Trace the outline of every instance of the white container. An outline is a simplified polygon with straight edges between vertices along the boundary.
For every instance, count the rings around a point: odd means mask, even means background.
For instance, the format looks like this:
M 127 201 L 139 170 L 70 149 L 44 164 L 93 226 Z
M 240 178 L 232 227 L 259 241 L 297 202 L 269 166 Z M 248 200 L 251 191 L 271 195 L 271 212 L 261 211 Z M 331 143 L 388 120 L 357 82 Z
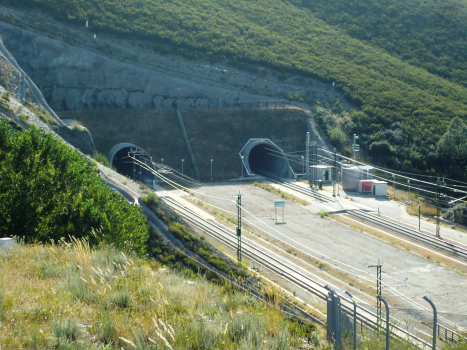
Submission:
M 0 249 L 14 247 L 14 240 L 11 238 L 0 238 Z

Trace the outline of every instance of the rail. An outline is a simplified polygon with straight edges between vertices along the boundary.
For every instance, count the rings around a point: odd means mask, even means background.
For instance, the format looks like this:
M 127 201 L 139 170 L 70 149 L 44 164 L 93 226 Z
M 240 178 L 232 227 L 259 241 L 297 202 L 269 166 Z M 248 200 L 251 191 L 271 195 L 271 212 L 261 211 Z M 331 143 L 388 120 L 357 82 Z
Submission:
M 322 202 L 337 202 L 329 197 L 318 192 L 310 189 L 304 188 L 293 183 L 282 180 L 281 179 L 268 176 L 267 179 L 275 183 L 279 184 L 283 186 L 291 189 L 298 192 L 306 195 Z
M 396 233 L 412 239 L 424 244 L 455 256 L 464 260 L 467 260 L 467 249 L 443 240 L 434 236 L 424 233 L 418 231 L 393 222 L 389 220 L 381 218 L 357 209 L 348 211 L 347 213 L 362 221 L 370 222 L 375 225 L 389 230 Z
M 300 287 L 324 301 L 327 293 L 323 285 L 277 259 L 261 250 L 244 241 L 242 244 L 243 249 L 242 254 L 246 256 L 292 283 Z M 234 249 L 237 247 L 236 240 L 232 233 L 204 219 L 187 208 L 179 204 L 169 197 L 162 197 L 163 200 L 176 211 L 189 223 Z M 377 322 L 378 318 L 375 313 L 357 304 L 358 321 L 360 319 L 361 327 L 365 326 L 373 330 L 378 326 Z M 428 342 L 405 330 L 396 325 L 392 324 L 394 336 L 401 338 L 405 336 L 411 339 L 413 343 L 419 347 L 426 346 L 431 346 Z M 343 296 L 339 296 L 349 304 L 342 304 L 343 310 L 349 317 L 353 317 L 353 306 L 352 302 Z M 223 234 L 216 231 L 224 232 Z

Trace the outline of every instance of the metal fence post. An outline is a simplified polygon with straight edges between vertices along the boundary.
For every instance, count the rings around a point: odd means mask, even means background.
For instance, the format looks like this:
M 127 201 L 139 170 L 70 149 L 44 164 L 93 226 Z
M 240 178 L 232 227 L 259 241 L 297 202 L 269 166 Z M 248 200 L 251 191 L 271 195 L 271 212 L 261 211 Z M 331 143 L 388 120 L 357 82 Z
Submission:
M 433 336 L 432 349 L 435 350 L 436 350 L 436 341 L 437 323 L 437 312 L 436 308 L 434 304 L 427 296 L 423 296 L 423 299 L 427 301 L 432 306 L 434 314 L 433 329 Z
M 387 302 L 379 295 L 377 295 L 376 298 L 380 300 L 385 304 L 386 312 L 386 350 L 389 350 L 389 310 Z

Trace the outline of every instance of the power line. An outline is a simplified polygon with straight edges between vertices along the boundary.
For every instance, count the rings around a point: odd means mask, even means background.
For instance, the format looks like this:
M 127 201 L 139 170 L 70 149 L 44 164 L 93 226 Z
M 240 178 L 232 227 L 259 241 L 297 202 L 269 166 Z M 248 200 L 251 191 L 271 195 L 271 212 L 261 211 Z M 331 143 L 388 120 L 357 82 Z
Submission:
M 327 259 L 335 262 L 341 265 L 349 268 L 363 273 L 368 274 L 369 273 L 335 259 L 324 255 L 290 238 L 290 240 L 299 245 L 322 256 Z M 430 310 L 415 302 L 400 292 L 396 290 L 379 279 L 382 285 L 386 285 L 386 287 L 394 293 L 399 294 L 401 298 L 416 306 L 420 309 L 424 311 L 430 312 Z M 253 214 L 248 211 L 244 209 L 247 213 L 267 227 L 281 235 L 287 237 L 283 234 L 265 223 Z M 347 273 L 363 279 L 369 281 L 369 279 L 361 275 L 356 274 L 336 265 L 335 267 Z M 257 228 L 266 234 L 270 235 L 271 234 L 260 227 L 245 219 L 248 223 Z M 455 323 L 444 318 L 439 317 L 449 324 L 459 328 Z M 146 169 L 150 171 L 154 171 L 153 169 L 149 168 L 145 162 L 143 165 Z M 322 262 L 326 263 L 328 262 L 316 257 L 311 255 L 315 259 Z M 299 248 L 293 247 L 296 249 L 307 255 L 310 255 Z M 288 244 L 288 243 L 274 236 L 272 236 L 276 239 L 284 243 Z M 227 200 L 223 198 L 207 195 L 209 197 Z M 183 188 L 187 188 L 181 185 L 177 184 L 175 185 Z M 164 177 L 159 174 L 155 175 L 164 178 Z M 137 162 L 139 161 L 136 158 L 133 159 Z M 230 198 L 228 201 L 233 202 Z M 203 202 L 209 205 L 209 203 Z M 174 182 L 168 180 L 172 183 Z

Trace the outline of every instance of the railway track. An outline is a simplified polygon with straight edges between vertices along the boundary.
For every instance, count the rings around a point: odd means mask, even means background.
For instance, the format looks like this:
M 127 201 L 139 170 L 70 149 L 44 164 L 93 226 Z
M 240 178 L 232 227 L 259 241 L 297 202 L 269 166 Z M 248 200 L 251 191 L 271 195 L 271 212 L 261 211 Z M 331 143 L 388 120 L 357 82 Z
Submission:
M 317 200 L 324 203 L 329 202 L 337 202 L 327 196 L 320 193 L 314 190 L 308 189 L 293 183 L 269 176 L 265 177 L 270 181 L 276 183 L 300 193 L 304 194 Z
M 256 245 L 243 240 L 242 243 L 242 254 L 258 264 L 279 275 L 290 282 L 315 296 L 325 302 L 329 293 L 325 285 L 317 281 L 307 274 L 298 270 L 304 270 L 296 265 L 283 259 L 263 246 Z M 190 210 L 169 197 L 162 197 L 161 199 L 182 217 L 187 222 L 194 226 L 233 249 L 237 249 L 237 238 L 233 230 L 229 230 L 204 219 L 199 215 Z M 377 320 L 377 315 L 373 312 L 357 304 L 357 322 L 374 330 L 378 327 Z M 401 338 L 405 338 L 409 337 L 414 344 L 421 348 L 431 345 L 430 344 L 413 334 L 395 325 L 392 325 L 394 334 Z M 342 310 L 351 318 L 353 317 L 353 302 L 340 294 Z
M 463 260 L 467 260 L 467 248 L 457 245 L 451 243 L 439 238 L 404 226 L 391 221 L 357 209 L 355 210 L 350 210 L 346 213 L 360 221 L 368 223 L 391 231 L 395 233 L 411 239 L 433 248 L 455 256 Z

